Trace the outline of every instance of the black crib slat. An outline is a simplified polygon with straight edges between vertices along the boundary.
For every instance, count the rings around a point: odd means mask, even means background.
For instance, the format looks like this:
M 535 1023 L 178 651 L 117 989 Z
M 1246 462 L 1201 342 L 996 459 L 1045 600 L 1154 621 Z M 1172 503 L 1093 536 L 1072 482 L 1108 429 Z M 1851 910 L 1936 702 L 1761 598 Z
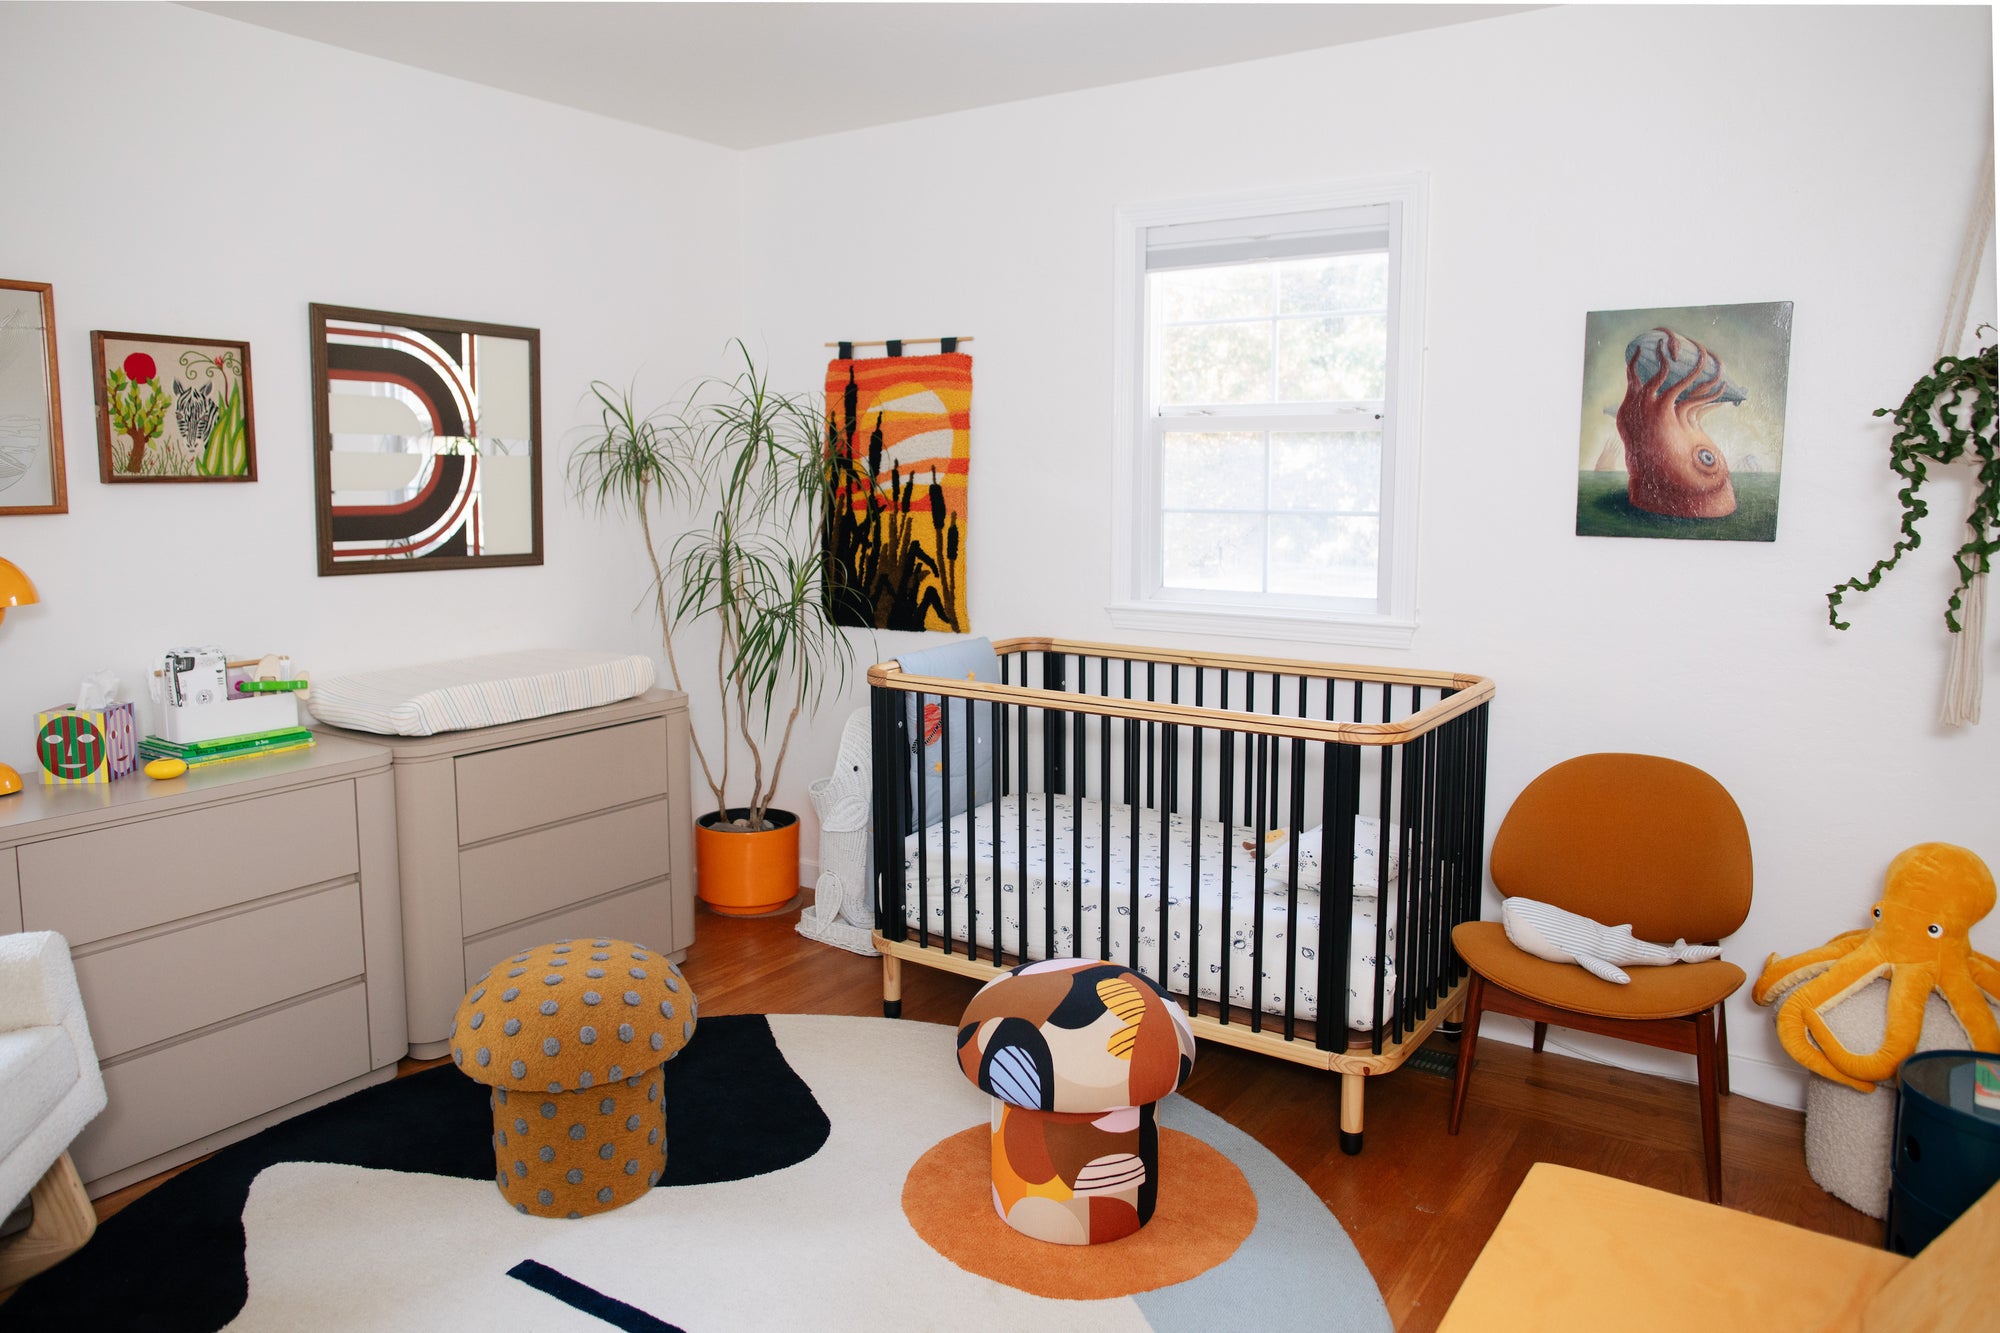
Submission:
M 1170 986 L 1169 947 L 1172 855 L 1171 823 L 1173 816 L 1169 799 L 1160 802 L 1159 831 L 1161 854 L 1161 871 L 1159 887 L 1158 968 L 1155 978 L 1163 990 Z M 1176 779 L 1176 760 L 1177 728 L 1170 723 L 1161 728 L 1161 782 L 1164 790 L 1170 791 Z

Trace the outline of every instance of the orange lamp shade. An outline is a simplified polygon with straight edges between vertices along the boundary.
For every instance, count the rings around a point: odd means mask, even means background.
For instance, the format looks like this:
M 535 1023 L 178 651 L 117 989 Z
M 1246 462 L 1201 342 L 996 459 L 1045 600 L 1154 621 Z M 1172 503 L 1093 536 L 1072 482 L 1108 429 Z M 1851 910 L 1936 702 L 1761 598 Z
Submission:
M 33 583 L 17 566 L 4 558 L 0 558 L 0 619 L 4 619 L 5 611 L 14 607 L 38 603 L 40 599 Z

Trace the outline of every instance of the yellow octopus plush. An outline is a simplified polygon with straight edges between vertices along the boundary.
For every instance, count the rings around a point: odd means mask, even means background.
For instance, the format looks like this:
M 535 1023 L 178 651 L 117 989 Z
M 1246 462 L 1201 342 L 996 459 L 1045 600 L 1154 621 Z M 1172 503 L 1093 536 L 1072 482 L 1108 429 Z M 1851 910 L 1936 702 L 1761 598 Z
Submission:
M 1890 1076 L 1915 1049 L 1931 990 L 1941 993 L 1975 1048 L 2000 1051 L 2000 1029 L 1988 1004 L 1988 996 L 2000 999 L 2000 963 L 1971 949 L 1968 930 L 1993 909 L 1996 899 L 1995 877 L 1979 857 L 1961 846 L 1927 842 L 1905 850 L 1891 862 L 1872 928 L 1848 932 L 1813 950 L 1782 959 L 1773 953 L 1751 995 L 1760 1006 L 1783 996 L 1775 1022 L 1786 1051 L 1806 1069 L 1865 1093 Z M 1833 1034 L 1821 1015 L 1884 974 L 1890 978 L 1885 1036 L 1879 1050 L 1865 1054 L 1849 1051 Z

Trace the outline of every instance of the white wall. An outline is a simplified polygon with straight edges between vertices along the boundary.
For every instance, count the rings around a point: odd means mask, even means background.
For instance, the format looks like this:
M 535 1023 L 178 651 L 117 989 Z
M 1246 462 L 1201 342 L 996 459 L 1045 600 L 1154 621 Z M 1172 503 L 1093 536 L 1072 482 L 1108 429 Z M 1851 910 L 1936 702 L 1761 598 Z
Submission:
M 564 493 L 562 469 L 588 380 L 600 377 L 660 394 L 715 362 L 735 313 L 737 154 L 164 4 L 0 5 L 0 49 L 9 53 L 0 87 L 1 274 L 54 284 L 70 500 L 66 516 L 0 518 L 0 552 L 31 574 L 45 601 L 0 623 L 0 758 L 31 765 L 32 711 L 70 698 L 82 673 L 115 668 L 141 696 L 149 658 L 168 645 L 211 641 L 240 656 L 282 650 L 319 675 L 544 643 L 650 649 L 639 543 L 623 525 L 591 520 Z M 541 330 L 546 565 L 536 568 L 316 577 L 307 304 L 314 301 L 530 326 Z M 98 480 L 88 342 L 94 328 L 249 340 L 260 480 L 251 485 L 102 485 Z
M 1991 113 L 1988 9 L 1633 7 L 1566 8 L 780 146 L 750 154 L 746 179 L 749 331 L 771 346 L 781 383 L 816 384 L 826 339 L 975 335 L 969 586 L 975 632 L 1117 639 L 1108 619 L 1113 213 L 1118 205 L 1394 172 L 1427 171 L 1432 189 L 1419 633 L 1408 653 L 1243 640 L 1230 649 L 1475 671 L 1495 678 L 1489 829 L 1533 774 L 1580 751 L 1630 749 L 1678 756 L 1719 776 L 1745 809 L 1758 859 L 1757 903 L 1729 952 L 1754 974 L 1767 952 L 1797 952 L 1862 923 L 1889 858 L 1918 840 L 1959 841 L 2000 867 L 2000 724 L 1947 733 L 1934 722 L 1947 644 L 1940 620 L 1964 484 L 1939 478 L 1928 542 L 1878 592 L 1850 601 L 1852 632 L 1827 627 L 1823 593 L 1888 550 L 1897 512 L 1878 406 L 1898 403 L 1931 355 Z M 1576 538 L 1573 521 L 1582 335 L 1587 310 L 1777 300 L 1796 302 L 1779 538 L 1770 545 Z M 1803 1083 L 1745 990 L 1730 1015 L 1738 1090 L 1797 1105 Z M 793 771 L 792 793 L 829 767 L 842 709 L 829 709 Z M 1688 1062 L 1570 1035 L 1565 1043 L 1691 1078 Z M 863 657 L 890 656 L 911 637 L 882 635 Z M 1989 645 L 1989 686 L 2000 692 L 2000 634 Z M 2000 920 L 1988 920 L 1974 939 L 2000 953 Z M 1980 306 L 1993 310 L 1990 261 Z

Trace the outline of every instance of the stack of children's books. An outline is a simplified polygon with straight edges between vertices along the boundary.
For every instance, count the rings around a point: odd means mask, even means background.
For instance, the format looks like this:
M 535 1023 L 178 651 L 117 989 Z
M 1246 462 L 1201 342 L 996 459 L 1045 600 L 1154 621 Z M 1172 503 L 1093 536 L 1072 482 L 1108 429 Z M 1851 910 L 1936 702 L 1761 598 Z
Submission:
M 207 765 L 307 748 L 314 744 L 314 733 L 305 727 L 292 727 L 180 744 L 150 734 L 139 741 L 138 748 L 142 760 L 146 762 L 165 758 L 180 759 L 192 769 Z

